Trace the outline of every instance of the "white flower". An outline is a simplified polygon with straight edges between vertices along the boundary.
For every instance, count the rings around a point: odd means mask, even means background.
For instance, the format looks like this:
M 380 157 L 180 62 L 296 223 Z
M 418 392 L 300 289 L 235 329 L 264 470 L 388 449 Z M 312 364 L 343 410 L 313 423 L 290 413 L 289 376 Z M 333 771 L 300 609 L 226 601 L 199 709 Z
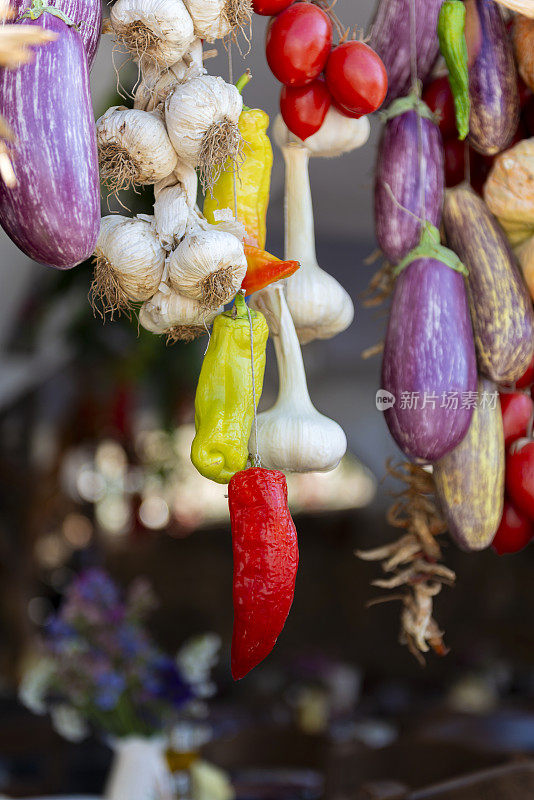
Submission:
M 67 704 L 61 704 L 52 708 L 51 713 L 52 724 L 55 730 L 67 740 L 73 742 L 79 742 L 89 735 L 89 729 L 83 717 L 71 706 Z
M 47 713 L 47 707 L 45 702 L 45 698 L 55 671 L 54 663 L 49 659 L 40 657 L 33 660 L 30 666 L 24 671 L 19 685 L 18 696 L 21 703 L 37 715 L 43 715 Z
M 179 668 L 186 681 L 191 684 L 196 694 L 200 697 L 207 697 L 215 693 L 215 686 L 210 681 L 210 672 L 218 662 L 221 639 L 216 633 L 207 633 L 189 639 L 178 652 L 176 659 Z

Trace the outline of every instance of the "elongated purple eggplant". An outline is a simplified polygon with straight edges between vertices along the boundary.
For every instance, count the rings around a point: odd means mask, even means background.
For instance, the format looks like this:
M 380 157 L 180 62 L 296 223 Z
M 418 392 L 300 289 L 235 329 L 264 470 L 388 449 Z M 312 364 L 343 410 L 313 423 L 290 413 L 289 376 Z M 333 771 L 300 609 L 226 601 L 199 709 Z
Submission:
M 418 462 L 436 462 L 458 445 L 467 433 L 473 412 L 471 399 L 477 388 L 476 358 L 464 278 L 462 274 L 436 258 L 415 259 L 402 270 L 396 281 L 385 343 L 382 370 L 382 388 L 393 396 L 394 404 L 385 411 L 386 422 L 393 437 L 406 456 Z
M 447 191 L 445 197 L 443 220 L 449 246 L 455 251 L 469 271 L 467 282 L 479 368 L 482 373 L 497 383 L 514 382 L 524 374 L 534 354 L 534 316 L 531 299 L 515 257 L 501 227 L 484 202 L 472 189 L 464 185 Z
M 493 540 L 501 519 L 504 495 L 505 454 L 502 417 L 496 384 L 485 378 L 480 378 L 478 388 L 478 396 L 467 435 L 457 447 L 434 465 L 434 479 L 438 498 L 451 536 L 462 549 L 470 551 L 486 549 Z
M 18 184 L 12 189 L 0 184 L 0 224 L 19 248 L 36 261 L 61 269 L 69 269 L 88 258 L 94 250 L 100 226 L 100 196 L 95 127 L 90 94 L 87 57 L 80 33 L 50 13 L 44 13 L 37 20 L 23 19 L 22 24 L 39 25 L 58 34 L 56 40 L 37 49 L 34 62 L 13 70 L 0 70 L 0 112 L 14 131 L 16 142 L 13 154 L 14 169 Z
M 421 225 L 413 215 L 427 220 L 439 228 L 443 203 L 444 181 L 444 163 L 442 137 L 428 107 L 414 95 L 394 101 L 386 113 L 386 124 L 379 144 L 375 178 L 375 189 L 374 200 L 376 237 L 379 245 L 386 257 L 395 264 L 407 255 L 418 243 L 421 235 Z M 419 111 L 420 122 L 416 110 L 416 105 Z
M 388 74 L 388 90 L 384 107 L 397 98 L 407 94 L 412 87 L 410 49 L 410 0 L 380 0 L 372 22 L 369 44 L 379 55 L 384 63 Z M 413 0 L 415 8 L 417 65 L 417 78 L 423 82 L 428 78 L 439 53 L 439 44 L 437 34 L 438 13 L 444 0 Z
M 102 0 L 54 0 L 50 4 L 56 8 L 76 25 L 85 47 L 89 68 L 91 67 L 99 44 L 102 25 Z M 12 0 L 12 5 L 18 16 L 22 15 L 32 4 L 32 0 Z
M 478 151 L 486 155 L 494 155 L 510 145 L 518 126 L 520 113 L 517 76 L 511 40 L 507 32 L 501 7 L 493 0 L 466 0 L 466 34 L 469 57 L 469 90 L 471 102 L 469 143 Z

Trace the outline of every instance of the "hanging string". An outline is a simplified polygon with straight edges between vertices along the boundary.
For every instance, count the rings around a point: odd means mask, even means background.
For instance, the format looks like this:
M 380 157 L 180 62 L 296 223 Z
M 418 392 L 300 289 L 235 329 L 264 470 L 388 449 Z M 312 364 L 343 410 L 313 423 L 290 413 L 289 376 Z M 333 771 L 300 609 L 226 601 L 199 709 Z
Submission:
M 252 465 L 255 469 L 261 467 L 261 460 L 259 452 L 257 413 L 256 391 L 255 380 L 254 358 L 253 339 L 253 330 L 252 319 L 249 307 L 246 305 L 249 324 L 250 336 L 251 362 L 252 393 L 253 403 L 255 442 L 255 453 L 252 457 Z
M 419 94 L 420 90 L 418 78 L 416 27 L 416 15 L 415 0 L 409 0 L 410 26 L 410 61 L 412 89 Z M 420 107 L 416 106 L 417 122 L 417 140 L 418 156 L 420 168 L 420 206 L 423 218 L 426 219 L 425 167 L 423 148 L 423 141 L 422 120 L 419 108 Z

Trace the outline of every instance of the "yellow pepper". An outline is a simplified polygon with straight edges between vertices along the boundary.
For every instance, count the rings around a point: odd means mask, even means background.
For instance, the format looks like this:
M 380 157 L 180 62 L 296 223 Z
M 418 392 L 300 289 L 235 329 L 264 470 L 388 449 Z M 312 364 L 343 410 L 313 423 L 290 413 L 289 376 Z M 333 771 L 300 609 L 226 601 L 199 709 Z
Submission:
M 251 354 L 250 325 L 245 301 L 242 294 L 237 294 L 233 310 L 218 315 L 215 319 L 209 345 L 203 361 L 195 398 L 195 423 L 196 433 L 191 450 L 191 460 L 198 471 L 204 476 L 218 483 L 228 483 L 234 474 L 246 467 L 248 456 L 248 443 L 254 416 Z M 268 328 L 264 316 L 259 312 L 250 310 L 253 338 L 255 395 L 257 404 L 261 395 L 265 366 L 265 353 L 268 334 Z
M 263 250 L 266 242 L 266 216 L 268 207 L 273 154 L 271 143 L 266 133 L 269 125 L 269 117 L 263 110 L 244 107 L 239 119 L 238 126 L 244 141 L 244 160 L 236 173 L 235 181 L 237 200 L 237 218 L 246 228 L 248 243 Z M 211 224 L 217 223 L 217 212 L 228 209 L 234 217 L 235 212 L 234 193 L 234 162 L 229 162 L 216 183 L 211 193 L 207 192 L 204 204 L 204 215 Z M 243 76 L 236 86 L 241 89 L 248 79 Z

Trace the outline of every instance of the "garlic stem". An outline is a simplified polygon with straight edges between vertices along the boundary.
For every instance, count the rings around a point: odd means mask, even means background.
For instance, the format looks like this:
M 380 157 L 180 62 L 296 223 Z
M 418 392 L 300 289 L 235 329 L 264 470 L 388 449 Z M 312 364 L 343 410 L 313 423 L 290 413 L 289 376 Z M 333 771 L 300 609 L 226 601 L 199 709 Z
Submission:
M 285 163 L 285 260 L 299 260 L 302 269 L 317 265 L 312 198 L 309 176 L 309 151 L 300 145 L 291 143 L 283 146 L 282 150 Z
M 265 294 L 264 300 L 277 320 L 277 328 L 280 335 L 273 335 L 273 340 L 277 361 L 279 381 L 278 396 L 275 405 L 287 404 L 294 405 L 297 397 L 300 411 L 314 410 L 309 394 L 301 350 L 295 327 L 285 297 L 283 287 L 275 286 Z

